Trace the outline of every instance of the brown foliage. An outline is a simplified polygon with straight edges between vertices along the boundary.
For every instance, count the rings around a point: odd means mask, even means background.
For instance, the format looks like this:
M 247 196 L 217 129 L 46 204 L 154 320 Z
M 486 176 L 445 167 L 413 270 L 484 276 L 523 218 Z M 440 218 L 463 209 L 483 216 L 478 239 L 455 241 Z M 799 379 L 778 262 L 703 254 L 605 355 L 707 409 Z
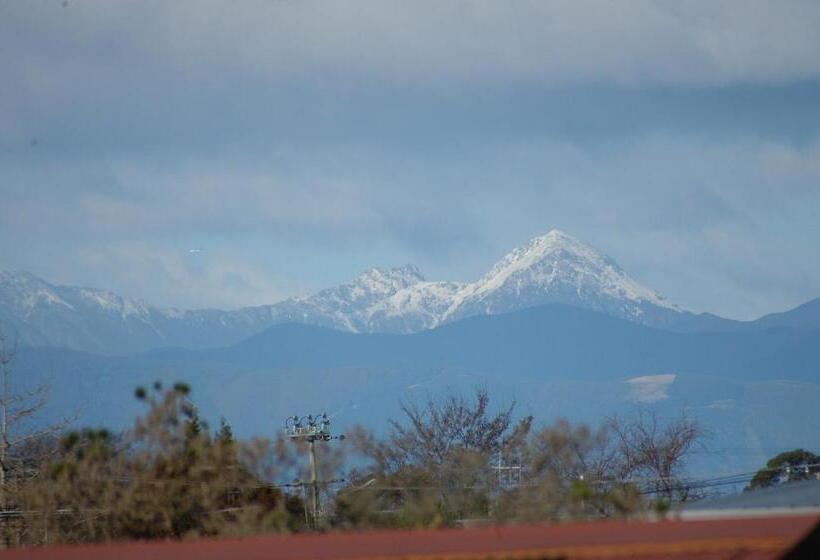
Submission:
M 685 459 L 704 435 L 702 427 L 684 415 L 667 421 L 641 410 L 628 419 L 611 418 L 597 428 L 561 421 L 532 432 L 530 417 L 513 426 L 510 409 L 489 417 L 487 394 L 479 392 L 473 403 L 450 395 L 441 405 L 429 400 L 423 408 L 404 406 L 406 423 L 392 422 L 394 429 L 388 438 L 381 440 L 362 429 L 353 434 L 359 448 L 371 461 L 369 468 L 352 475 L 353 484 L 338 494 L 336 502 L 338 518 L 341 526 L 431 526 L 456 523 L 473 518 L 492 518 L 498 521 L 522 521 L 633 516 L 645 513 L 655 497 L 655 505 L 691 499 L 693 493 L 681 477 Z M 514 470 L 519 474 L 511 484 L 504 482 L 503 474 Z
M 604 517 L 623 516 L 636 513 L 643 507 L 640 493 L 636 487 L 613 478 L 613 473 L 619 470 L 620 459 L 610 431 L 606 426 L 592 429 L 584 425 L 574 426 L 565 420 L 560 420 L 553 425 L 536 431 L 521 443 L 519 450 L 525 479 L 521 485 L 501 492 L 494 515 L 499 520 L 533 521 L 550 519 Z
M 423 406 L 404 405 L 404 420 L 391 422 L 392 431 L 383 439 L 362 428 L 353 429 L 343 444 L 316 446 L 322 501 L 330 507 L 322 518 L 335 528 L 391 527 L 417 528 L 455 525 L 475 520 L 528 521 L 640 515 L 648 509 L 647 495 L 666 503 L 692 498 L 681 476 L 684 460 L 704 435 L 701 426 L 684 415 L 667 422 L 643 411 L 627 419 L 611 418 L 596 429 L 562 420 L 534 431 L 531 416 L 514 423 L 512 406 L 492 413 L 487 391 L 477 391 L 472 400 L 450 394 L 440 401 L 428 400 Z M 284 439 L 236 441 L 225 421 L 213 436 L 189 399 L 189 387 L 179 384 L 170 390 L 136 391 L 147 410 L 128 433 L 116 437 L 104 430 L 85 430 L 66 435 L 25 475 L 16 476 L 7 495 L 20 517 L 5 526 L 8 543 L 20 545 L 249 534 L 272 531 L 293 531 L 307 528 L 305 504 L 298 496 L 308 476 L 305 444 Z M 345 465 L 353 465 L 343 489 L 334 490 Z M 295 479 L 290 496 L 271 482 Z
M 172 389 L 149 397 L 143 390 L 137 396 L 147 402 L 148 410 L 131 431 L 120 441 L 104 430 L 86 430 L 63 437 L 59 454 L 41 467 L 41 475 L 23 486 L 17 497 L 20 508 L 29 513 L 18 538 L 19 545 L 67 542 L 90 542 L 126 539 L 179 538 L 298 529 L 301 522 L 301 502 L 264 483 L 253 473 L 254 463 L 268 449 L 239 446 L 224 428 L 213 438 L 187 398 L 187 387 L 179 385 Z

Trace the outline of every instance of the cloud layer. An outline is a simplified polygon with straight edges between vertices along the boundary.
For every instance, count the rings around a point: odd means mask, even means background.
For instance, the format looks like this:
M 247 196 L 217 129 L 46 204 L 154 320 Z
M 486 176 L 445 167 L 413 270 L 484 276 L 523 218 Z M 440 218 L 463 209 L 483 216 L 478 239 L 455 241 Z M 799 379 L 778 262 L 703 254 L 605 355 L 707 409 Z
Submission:
M 815 2 L 722 2 L 675 4 L 660 2 L 384 2 L 322 3 L 306 1 L 214 2 L 67 3 L 38 0 L 0 5 L 0 165 L 0 268 L 26 268 L 56 281 L 97 285 L 168 306 L 227 306 L 263 303 L 346 280 L 369 265 L 419 264 L 431 277 L 471 281 L 508 248 L 557 226 L 605 250 L 642 281 L 688 307 L 748 318 L 820 295 L 820 264 L 815 247 L 820 206 L 820 6 Z

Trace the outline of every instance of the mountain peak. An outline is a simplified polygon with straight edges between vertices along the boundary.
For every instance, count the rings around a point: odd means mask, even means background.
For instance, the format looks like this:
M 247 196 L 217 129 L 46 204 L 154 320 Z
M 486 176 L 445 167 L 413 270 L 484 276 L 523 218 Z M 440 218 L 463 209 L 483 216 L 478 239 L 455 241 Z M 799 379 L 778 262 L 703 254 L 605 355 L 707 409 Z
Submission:
M 577 239 L 561 230 L 557 229 L 553 229 L 545 234 L 535 237 L 531 239 L 531 243 L 538 241 L 561 241 L 578 242 Z
M 543 256 L 560 251 L 564 251 L 578 255 L 588 259 L 609 259 L 592 247 L 569 235 L 559 230 L 554 229 L 546 234 L 532 238 L 526 246 L 517 248 L 510 252 L 507 256 L 515 256 L 519 258 L 523 256 Z
M 592 247 L 557 229 L 554 229 L 544 235 L 532 238 L 527 245 L 513 249 L 499 261 L 493 267 L 479 282 L 484 285 L 482 291 L 494 289 L 500 286 L 511 276 L 524 270 L 539 266 L 543 261 L 548 260 L 554 264 L 573 263 L 577 264 L 586 263 L 585 266 L 593 268 L 612 268 L 618 272 L 621 272 L 619 267 L 610 259 Z
M 546 234 L 533 238 L 525 245 L 512 250 L 494 265 L 483 277 L 460 292 L 444 316 L 446 320 L 477 314 L 492 314 L 547 303 L 566 303 L 633 318 L 641 317 L 647 305 L 679 310 L 653 291 L 629 277 L 612 259 L 590 246 L 559 230 L 552 230 Z

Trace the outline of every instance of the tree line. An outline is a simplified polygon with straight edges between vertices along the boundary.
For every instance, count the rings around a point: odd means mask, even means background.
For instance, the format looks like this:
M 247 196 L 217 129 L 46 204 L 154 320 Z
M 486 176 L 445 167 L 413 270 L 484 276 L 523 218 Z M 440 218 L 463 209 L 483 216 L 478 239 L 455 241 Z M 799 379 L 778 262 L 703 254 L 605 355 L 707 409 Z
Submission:
M 405 405 L 383 435 L 358 426 L 343 441 L 317 445 L 322 508 L 315 517 L 308 503 L 309 487 L 305 444 L 291 441 L 283 433 L 271 438 L 237 439 L 224 418 L 214 429 L 200 417 L 188 385 L 139 387 L 134 394 L 145 408 L 131 429 L 118 434 L 104 429 L 67 430 L 62 424 L 27 432 L 25 422 L 44 403 L 41 391 L 13 395 L 8 388 L 10 358 L 0 351 L 0 421 L 0 519 L 4 546 L 24 546 L 116 540 L 248 535 L 261 533 L 374 528 L 461 526 L 476 523 L 624 517 L 657 514 L 702 495 L 703 490 L 689 484 L 684 476 L 687 458 L 703 443 L 705 428 L 684 413 L 669 419 L 641 410 L 628 417 L 611 416 L 594 427 L 562 420 L 540 426 L 532 416 L 516 417 L 513 405 L 495 408 L 487 391 L 478 388 L 471 396 L 452 393 Z M 755 485 L 773 484 L 777 478 L 761 474 Z M 789 464 L 806 457 L 789 456 L 782 460 Z

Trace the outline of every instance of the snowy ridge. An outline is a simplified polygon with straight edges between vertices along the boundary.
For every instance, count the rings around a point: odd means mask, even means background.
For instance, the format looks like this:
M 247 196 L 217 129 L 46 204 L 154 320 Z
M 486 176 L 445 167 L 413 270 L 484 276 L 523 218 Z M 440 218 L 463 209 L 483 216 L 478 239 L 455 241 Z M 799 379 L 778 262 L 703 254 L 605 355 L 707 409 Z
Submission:
M 27 344 L 60 346 L 106 353 L 129 352 L 164 346 L 206 347 L 230 344 L 275 324 L 297 322 L 359 333 L 413 333 L 469 316 L 503 313 L 552 302 L 587 308 L 646 324 L 662 324 L 685 312 L 627 275 L 613 260 L 563 232 L 554 230 L 507 254 L 477 281 L 468 283 L 429 281 L 412 264 L 396 268 L 371 268 L 350 282 L 308 296 L 296 297 L 275 304 L 229 311 L 161 309 L 102 290 L 52 285 L 30 274 L 0 272 L 0 326 L 16 331 Z
M 314 295 L 290 299 L 269 307 L 274 314 L 286 318 L 299 319 L 303 322 L 339 328 L 353 332 L 391 332 L 398 333 L 413 332 L 431 327 L 437 323 L 441 315 L 449 306 L 453 296 L 462 288 L 463 284 L 448 282 L 427 282 L 415 266 L 407 265 L 399 268 L 371 268 L 348 284 L 323 290 Z
M 0 271 L 0 288 L 2 292 L 0 296 L 0 302 L 9 304 L 18 312 L 27 317 L 31 315 L 33 309 L 40 305 L 50 305 L 61 306 L 73 310 L 73 306 L 58 295 L 54 287 L 43 281 L 35 276 L 25 272 L 11 273 Z
M 322 291 L 312 296 L 297 298 L 273 305 L 271 309 L 286 309 L 285 315 L 308 323 L 330 326 L 354 332 L 389 332 L 406 333 L 431 328 L 452 320 L 474 315 L 503 313 L 546 303 L 562 303 L 580 306 L 643 322 L 649 310 L 680 313 L 681 309 L 631 278 L 612 260 L 591 247 L 560 231 L 555 230 L 533 239 L 526 246 L 512 250 L 475 283 L 427 282 L 415 267 L 409 265 L 393 269 L 372 268 L 350 283 Z

